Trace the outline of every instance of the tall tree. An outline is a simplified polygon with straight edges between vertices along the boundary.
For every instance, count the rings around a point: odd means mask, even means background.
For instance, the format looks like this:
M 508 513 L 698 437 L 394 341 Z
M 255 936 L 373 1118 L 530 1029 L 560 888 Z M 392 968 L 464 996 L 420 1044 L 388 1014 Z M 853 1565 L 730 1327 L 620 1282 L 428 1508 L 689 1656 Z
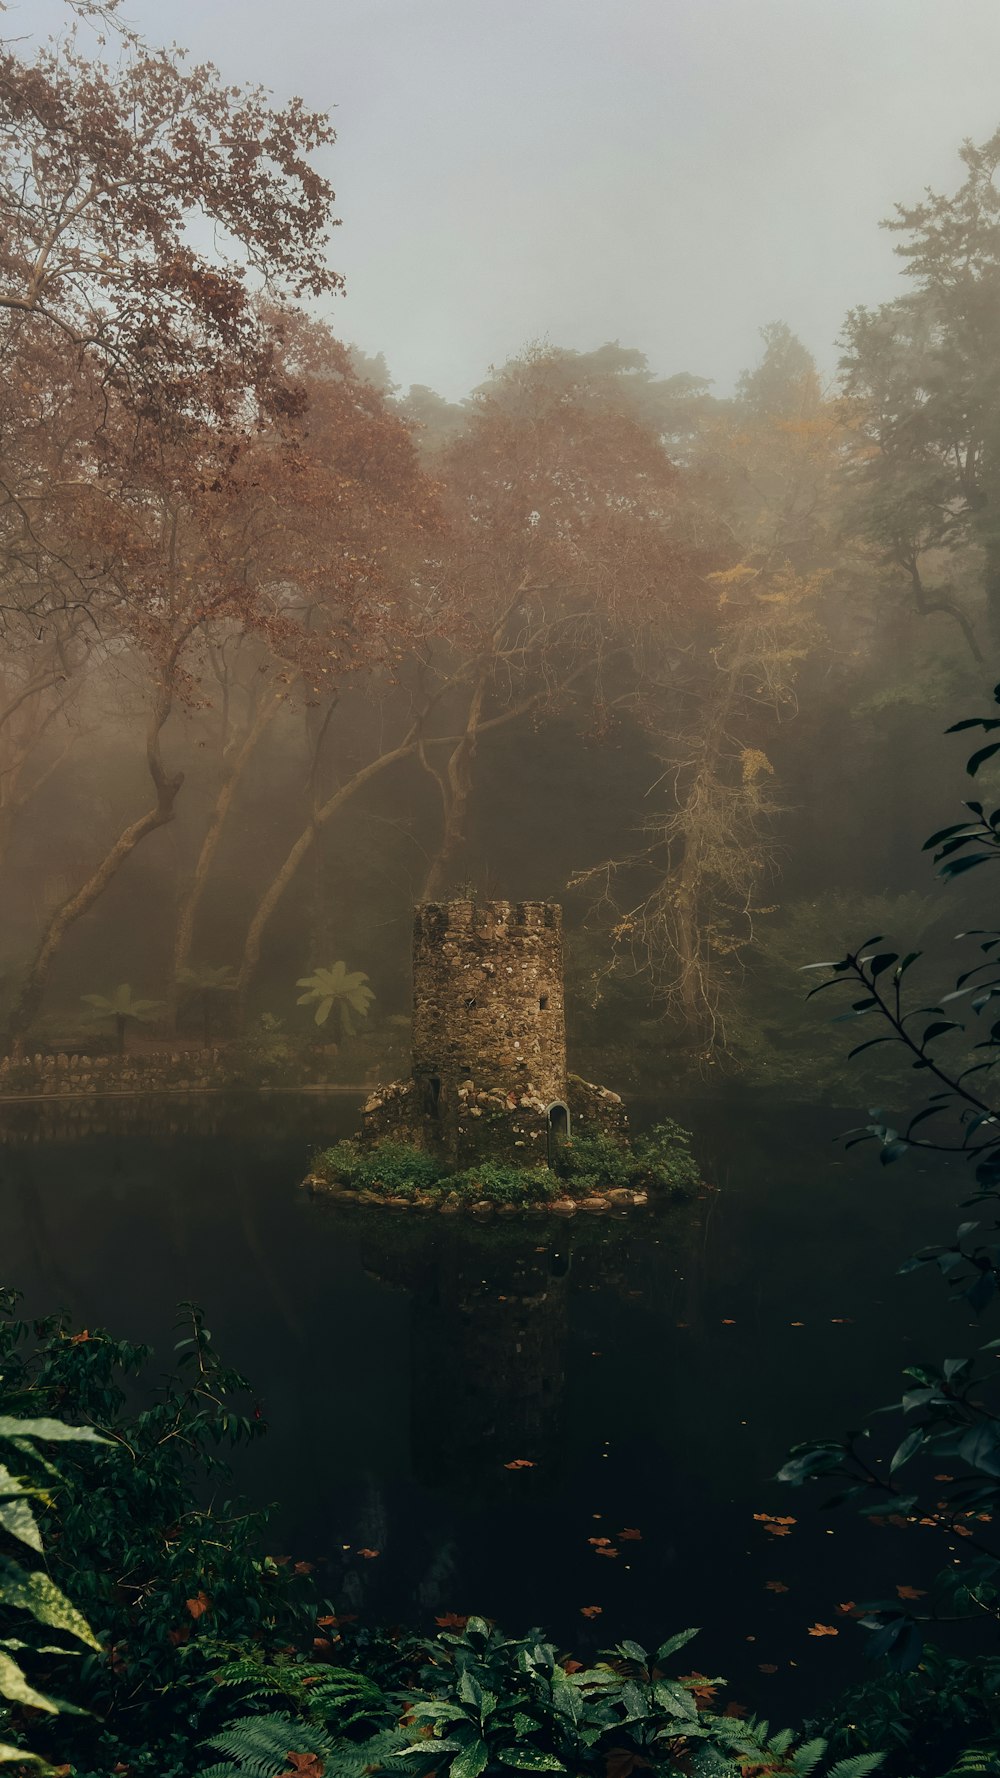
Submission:
M 886 226 L 900 237 L 896 250 L 904 258 L 912 290 L 876 310 L 857 308 L 847 319 L 843 365 L 845 391 L 853 407 L 858 442 L 853 471 L 859 522 L 908 579 L 916 609 L 923 615 L 943 614 L 959 625 L 973 658 L 983 658 L 976 627 L 982 607 L 992 638 L 1000 638 L 1000 194 L 994 181 L 1000 158 L 1000 131 L 979 147 L 967 141 L 960 151 L 967 177 L 952 196 L 929 191 L 917 205 L 899 205 Z

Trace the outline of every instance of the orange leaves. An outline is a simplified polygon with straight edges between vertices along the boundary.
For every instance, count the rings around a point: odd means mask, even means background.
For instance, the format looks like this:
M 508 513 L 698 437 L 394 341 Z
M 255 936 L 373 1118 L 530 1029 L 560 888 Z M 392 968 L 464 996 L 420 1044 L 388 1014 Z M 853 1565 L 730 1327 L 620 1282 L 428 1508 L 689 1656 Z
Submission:
M 840 1633 L 836 1626 L 827 1625 L 818 1622 L 810 1626 L 807 1633 L 811 1637 L 837 1636 Z
M 467 1616 L 452 1612 L 447 1612 L 435 1617 L 435 1623 L 442 1629 L 464 1630 L 468 1621 Z
M 732 1326 L 737 1324 L 733 1318 L 722 1318 L 721 1325 L 726 1326 Z
M 916 1601 L 926 1596 L 926 1590 L 917 1589 L 908 1585 L 897 1585 L 896 1590 L 898 1596 L 901 1600 L 908 1601 Z
M 285 1771 L 279 1774 L 279 1778 L 324 1778 L 325 1768 L 323 1760 L 313 1752 L 301 1753 L 290 1751 L 285 1756 L 287 1763 Z
M 707 1676 L 699 1671 L 693 1671 L 688 1674 L 680 1677 L 678 1682 L 689 1690 L 699 1708 L 704 1708 L 710 1706 L 717 1695 L 718 1687 L 709 1680 Z
M 773 1674 L 777 1672 L 778 1668 L 776 1664 L 768 1662 L 758 1663 L 758 1670 L 764 1674 Z
M 517 1458 L 503 1464 L 506 1470 L 515 1471 L 531 1469 L 537 1466 L 534 1461 L 522 1458 Z
M 765 1582 L 765 1589 L 777 1594 L 787 1593 L 789 1590 L 788 1586 L 780 1580 L 769 1580 Z
M 754 1520 L 763 1524 L 768 1533 L 775 1537 L 782 1537 L 790 1535 L 790 1528 L 798 1522 L 794 1516 L 779 1516 L 771 1515 L 765 1512 L 758 1512 L 753 1515 Z
M 599 1605 L 588 1605 L 580 1608 L 581 1615 L 588 1619 L 592 1619 L 602 1614 L 603 1608 Z
M 618 1535 L 620 1541 L 642 1541 L 642 1531 L 636 1528 L 627 1527 L 622 1529 Z
M 838 1603 L 835 1608 L 837 1613 L 841 1615 L 853 1617 L 861 1617 L 861 1612 L 854 1601 L 846 1601 L 848 1602 Z
M 370 1560 L 379 1558 L 381 1551 L 371 1548 L 364 1547 L 357 1550 L 357 1555 L 366 1560 Z
M 617 1558 L 619 1554 L 618 1548 L 606 1544 L 606 1541 L 594 1550 L 597 1556 L 609 1558 Z
M 611 1539 L 604 1537 L 591 1537 L 587 1540 L 589 1544 L 598 1548 L 607 1547 L 611 1545 Z
M 211 1601 L 204 1591 L 199 1591 L 195 1597 L 186 1600 L 186 1607 L 192 1618 L 196 1620 L 202 1616 L 211 1607 Z

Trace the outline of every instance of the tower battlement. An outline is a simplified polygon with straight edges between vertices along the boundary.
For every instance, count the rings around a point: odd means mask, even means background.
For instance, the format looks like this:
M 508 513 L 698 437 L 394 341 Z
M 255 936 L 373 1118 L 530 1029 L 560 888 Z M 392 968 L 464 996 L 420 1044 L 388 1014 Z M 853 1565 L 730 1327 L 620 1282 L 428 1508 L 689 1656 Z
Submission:
M 445 902 L 432 902 L 421 904 L 414 911 L 414 941 L 426 940 L 437 943 L 448 931 L 463 932 L 475 931 L 483 936 L 491 935 L 498 941 L 507 932 L 517 933 L 535 929 L 545 929 L 560 933 L 562 909 L 558 904 L 538 901 L 515 902 L 507 900 L 481 902 L 468 899 L 458 899 Z

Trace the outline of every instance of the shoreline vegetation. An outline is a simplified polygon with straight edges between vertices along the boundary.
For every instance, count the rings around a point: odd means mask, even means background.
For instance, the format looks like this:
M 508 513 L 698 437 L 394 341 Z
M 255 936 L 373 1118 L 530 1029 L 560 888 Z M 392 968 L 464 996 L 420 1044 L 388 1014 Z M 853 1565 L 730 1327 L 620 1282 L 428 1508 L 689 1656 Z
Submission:
M 652 1201 L 687 1201 L 705 1186 L 689 1146 L 689 1132 L 667 1120 L 627 1142 L 605 1135 L 569 1137 L 558 1144 L 548 1164 L 517 1165 L 488 1157 L 461 1171 L 450 1168 L 443 1157 L 404 1143 L 387 1140 L 366 1144 L 348 1139 L 315 1154 L 304 1183 L 307 1189 L 343 1203 L 379 1204 L 391 1209 L 448 1214 L 471 1211 L 482 1216 L 544 1210 L 569 1216 L 580 1210 L 594 1214 L 645 1206 Z

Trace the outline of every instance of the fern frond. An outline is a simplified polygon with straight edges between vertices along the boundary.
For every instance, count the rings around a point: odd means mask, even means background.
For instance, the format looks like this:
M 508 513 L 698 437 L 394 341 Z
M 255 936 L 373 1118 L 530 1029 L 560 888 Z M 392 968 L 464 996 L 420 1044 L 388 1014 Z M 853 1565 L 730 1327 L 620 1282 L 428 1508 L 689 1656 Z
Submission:
M 885 1754 L 881 1752 L 865 1753 L 838 1761 L 830 1770 L 827 1778 L 866 1778 L 884 1762 Z
M 819 1764 L 827 1750 L 827 1741 L 820 1737 L 804 1744 L 796 1750 L 792 1756 L 792 1768 L 795 1778 L 808 1778 Z
M 409 1745 L 411 1737 L 398 1729 L 390 1729 L 381 1732 L 361 1744 L 343 1740 L 335 1742 L 331 1752 L 326 1759 L 326 1778 L 364 1778 L 364 1774 L 375 1771 L 384 1766 L 392 1754 Z M 405 1769 L 397 1760 L 392 1768 L 398 1772 Z
M 287 1767 L 289 1752 L 311 1752 L 325 1757 L 332 1748 L 330 1737 L 313 1724 L 294 1719 L 286 1713 L 273 1713 L 268 1715 L 246 1716 L 210 1737 L 204 1744 L 236 1763 L 239 1778 L 274 1778 Z

